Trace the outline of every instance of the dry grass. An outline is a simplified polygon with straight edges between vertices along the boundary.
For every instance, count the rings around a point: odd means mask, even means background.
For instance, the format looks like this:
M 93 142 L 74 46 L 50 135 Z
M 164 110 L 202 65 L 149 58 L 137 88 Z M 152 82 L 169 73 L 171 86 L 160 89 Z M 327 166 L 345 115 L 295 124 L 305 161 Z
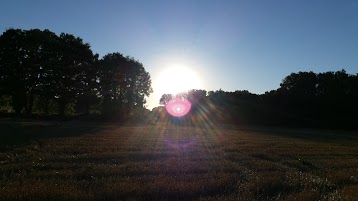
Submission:
M 134 126 L 98 125 L 83 123 L 48 124 L 30 123 L 8 123 L 0 123 L 2 129 L 0 151 L 0 200 L 355 200 L 358 196 L 358 136 L 353 133 L 281 130 L 199 127 L 189 127 L 169 125 Z

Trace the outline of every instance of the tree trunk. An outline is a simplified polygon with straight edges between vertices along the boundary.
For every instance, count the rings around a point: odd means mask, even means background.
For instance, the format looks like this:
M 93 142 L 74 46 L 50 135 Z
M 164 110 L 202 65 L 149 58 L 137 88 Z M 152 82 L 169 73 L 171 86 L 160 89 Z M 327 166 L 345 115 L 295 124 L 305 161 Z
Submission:
M 26 105 L 26 94 L 23 92 L 19 90 L 20 91 L 15 91 L 15 92 L 12 96 L 12 106 L 15 111 L 17 115 L 21 115 L 21 112 L 22 114 L 24 108 Z
M 26 101 L 26 113 L 27 115 L 31 115 L 32 114 L 34 99 L 34 95 L 32 94 L 27 94 Z
M 88 96 L 87 96 L 84 101 L 84 111 L 85 115 L 88 115 L 90 112 L 90 98 L 92 97 Z
M 103 104 L 103 112 L 104 116 L 108 116 L 106 117 L 110 116 L 111 112 L 111 110 L 112 106 L 110 104 L 111 100 L 110 102 L 110 97 L 104 97 Z
M 49 98 L 47 97 L 43 98 L 45 99 L 44 102 L 44 113 L 47 115 L 49 115 L 48 108 L 49 110 L 48 106 L 49 108 Z
M 67 102 L 64 98 L 60 98 L 59 103 L 59 115 L 62 117 L 66 116 L 65 115 L 65 111 L 67 104 Z

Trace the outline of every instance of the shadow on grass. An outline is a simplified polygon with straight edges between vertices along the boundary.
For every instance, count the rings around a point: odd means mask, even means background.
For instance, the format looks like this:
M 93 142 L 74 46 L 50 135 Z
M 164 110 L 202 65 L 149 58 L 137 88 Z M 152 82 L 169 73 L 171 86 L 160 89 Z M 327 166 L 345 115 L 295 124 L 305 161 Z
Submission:
M 66 137 L 74 137 L 97 132 L 105 127 L 101 124 L 77 122 L 63 122 L 41 121 L 30 121 L 8 120 L 0 120 L 0 148 L 7 145 L 18 145 L 25 144 L 31 141 L 51 138 Z
M 251 126 L 243 127 L 235 126 L 235 128 L 230 128 L 234 130 L 246 131 L 261 135 L 274 136 L 294 139 L 307 141 L 318 142 L 325 142 L 352 144 L 358 143 L 358 132 L 356 131 L 329 130 L 317 129 L 309 129 L 295 128 L 273 127 L 269 127 Z

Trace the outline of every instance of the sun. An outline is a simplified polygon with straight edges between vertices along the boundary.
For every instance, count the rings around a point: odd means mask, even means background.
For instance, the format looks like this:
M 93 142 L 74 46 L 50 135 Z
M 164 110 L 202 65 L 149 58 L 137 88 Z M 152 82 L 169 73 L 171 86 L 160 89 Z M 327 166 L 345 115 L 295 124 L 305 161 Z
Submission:
M 202 89 L 202 82 L 199 75 L 196 72 L 189 68 L 185 66 L 179 65 L 171 65 L 171 66 L 163 69 L 158 76 L 158 77 L 155 83 L 154 90 L 161 95 L 164 94 L 169 93 L 174 95 L 175 94 L 189 90 L 194 89 Z

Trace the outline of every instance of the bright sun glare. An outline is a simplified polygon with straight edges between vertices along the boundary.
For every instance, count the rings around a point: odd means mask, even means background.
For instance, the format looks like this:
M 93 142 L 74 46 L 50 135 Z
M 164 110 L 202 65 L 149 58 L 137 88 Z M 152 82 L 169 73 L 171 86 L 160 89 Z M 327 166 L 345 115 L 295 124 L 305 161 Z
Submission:
M 164 69 L 163 70 L 159 75 L 157 80 L 156 81 L 156 85 L 154 86 L 154 90 L 161 95 L 165 93 L 175 94 L 181 92 L 186 91 L 192 89 L 201 89 L 203 88 L 202 83 L 198 74 L 189 68 L 184 66 L 178 65 L 174 65 Z

